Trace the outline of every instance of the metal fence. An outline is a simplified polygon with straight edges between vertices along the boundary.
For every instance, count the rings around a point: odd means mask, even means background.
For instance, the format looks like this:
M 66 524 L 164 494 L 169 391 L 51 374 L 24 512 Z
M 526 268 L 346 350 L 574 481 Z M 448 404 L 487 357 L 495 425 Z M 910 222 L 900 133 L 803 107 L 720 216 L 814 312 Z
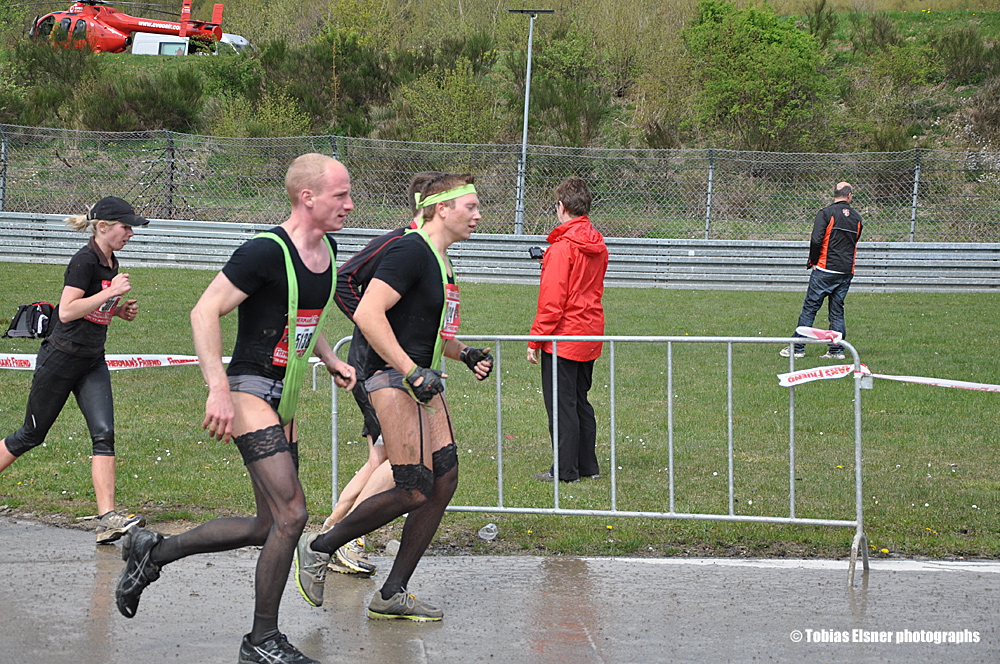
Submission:
M 855 204 L 866 220 L 865 240 L 880 242 L 1000 242 L 1000 153 L 969 153 L 919 149 L 895 153 L 822 154 L 749 152 L 709 149 L 607 149 L 528 146 L 526 162 L 524 234 L 544 234 L 553 227 L 551 189 L 570 174 L 587 180 L 595 198 L 592 216 L 596 226 L 608 237 L 736 240 L 801 240 L 809 234 L 814 211 L 830 202 L 834 183 L 845 179 L 855 186 Z M 330 136 L 254 139 L 219 138 L 170 132 L 106 133 L 0 125 L 0 211 L 65 214 L 79 211 L 102 195 L 115 194 L 130 200 L 144 215 L 157 218 L 231 222 L 278 223 L 286 217 L 288 204 L 283 187 L 284 174 L 293 157 L 312 151 L 336 156 L 351 170 L 356 208 L 351 225 L 363 228 L 393 228 L 406 216 L 405 190 L 412 174 L 423 169 L 474 173 L 485 211 L 479 232 L 514 234 L 520 145 L 463 145 L 400 142 Z
M 803 291 L 810 274 L 803 268 L 809 241 L 771 241 L 608 238 L 609 262 L 604 285 L 716 290 Z M 1000 243 L 861 242 L 851 292 L 1000 292 Z M 164 220 L 153 218 L 148 226 L 139 228 L 119 256 L 128 268 L 151 267 L 221 269 L 235 248 L 269 226 L 249 223 Z M 545 244 L 545 236 L 475 233 L 467 240 L 451 246 L 448 253 L 462 281 L 538 284 L 540 266 L 527 253 L 528 246 Z M 62 216 L 0 211 L 0 262 L 65 264 L 86 240 L 81 234 L 64 225 Z M 336 234 L 338 261 L 344 262 L 382 231 L 347 227 Z
M 734 500 L 737 470 L 735 446 L 741 435 L 734 423 L 734 379 L 733 344 L 802 344 L 825 345 L 825 341 L 797 338 L 747 337 L 632 336 L 462 335 L 462 341 L 485 340 L 493 350 L 495 361 L 494 377 L 496 405 L 495 451 L 497 492 L 495 505 L 449 505 L 447 511 L 464 512 L 647 518 L 838 527 L 854 528 L 847 582 L 853 587 L 857 560 L 860 553 L 864 574 L 869 570 L 867 543 L 863 522 L 861 395 L 863 384 L 861 371 L 855 371 L 852 391 L 854 476 L 853 491 L 854 514 L 852 519 L 807 517 L 797 512 L 796 483 L 796 420 L 795 387 L 789 388 L 787 513 L 774 515 L 737 512 Z M 553 341 L 552 402 L 557 403 L 559 390 L 557 367 L 560 341 L 600 341 L 607 344 L 609 369 L 609 395 L 610 493 L 608 509 L 580 509 L 563 507 L 560 503 L 560 482 L 553 482 L 553 507 L 520 504 L 505 497 L 504 463 L 503 386 L 507 380 L 503 366 L 505 342 L 514 343 L 520 354 L 528 340 Z M 726 354 L 726 418 L 728 509 L 724 512 L 686 512 L 676 510 L 676 497 L 691 490 L 678 477 L 675 452 L 675 397 L 673 348 L 675 344 L 724 345 Z M 621 509 L 618 499 L 618 432 L 616 414 L 616 347 L 624 344 L 653 344 L 666 347 L 665 380 L 667 396 L 666 410 L 667 434 L 666 456 L 661 461 L 666 467 L 664 495 L 657 497 L 657 504 L 666 508 L 658 510 Z M 339 493 L 339 390 L 331 386 L 331 450 L 332 482 L 331 509 L 335 508 Z M 855 369 L 862 367 L 857 351 L 850 343 L 842 341 Z M 553 475 L 559 476 L 558 447 L 552 445 Z M 351 337 L 343 337 L 333 347 L 337 353 L 350 342 Z M 558 440 L 558 418 L 554 418 L 552 440 Z M 316 370 L 319 365 L 313 364 L 313 389 L 316 390 Z M 795 369 L 793 353 L 789 360 L 789 372 Z M 440 368 L 446 372 L 445 358 Z

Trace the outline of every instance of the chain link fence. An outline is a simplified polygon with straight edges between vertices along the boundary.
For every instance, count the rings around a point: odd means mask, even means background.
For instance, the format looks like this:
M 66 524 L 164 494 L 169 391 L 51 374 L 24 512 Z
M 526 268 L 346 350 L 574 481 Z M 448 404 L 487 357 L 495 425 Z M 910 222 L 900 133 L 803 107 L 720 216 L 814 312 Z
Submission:
M 608 237 L 738 240 L 803 240 L 808 236 L 815 211 L 831 202 L 834 183 L 845 179 L 855 186 L 854 204 L 864 216 L 866 241 L 1000 242 L 1000 153 L 969 153 L 919 149 L 895 153 L 822 154 L 750 152 L 708 149 L 606 149 L 529 146 L 527 154 L 523 232 L 544 235 L 554 226 L 551 190 L 568 175 L 583 176 L 594 194 L 593 222 Z M 475 174 L 484 212 L 478 232 L 514 234 L 520 145 L 465 145 L 398 142 L 331 136 L 254 139 L 221 138 L 168 132 L 104 133 L 0 125 L 0 211 L 66 214 L 80 212 L 103 195 L 115 194 L 130 201 L 149 218 L 275 223 L 285 220 L 289 207 L 283 185 L 285 170 L 297 155 L 316 151 L 339 158 L 351 172 L 355 206 L 351 226 L 384 230 L 398 226 L 407 218 L 405 193 L 411 174 L 425 169 Z

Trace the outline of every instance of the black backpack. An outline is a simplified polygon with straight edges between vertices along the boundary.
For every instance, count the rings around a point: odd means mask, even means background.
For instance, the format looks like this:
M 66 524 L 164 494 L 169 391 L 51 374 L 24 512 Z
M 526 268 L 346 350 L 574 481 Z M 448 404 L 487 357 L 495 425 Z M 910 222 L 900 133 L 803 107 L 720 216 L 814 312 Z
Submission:
M 40 338 L 48 336 L 52 328 L 50 320 L 54 313 L 55 307 L 47 302 L 36 302 L 31 304 L 19 305 L 16 313 L 12 319 L 5 336 L 7 337 Z

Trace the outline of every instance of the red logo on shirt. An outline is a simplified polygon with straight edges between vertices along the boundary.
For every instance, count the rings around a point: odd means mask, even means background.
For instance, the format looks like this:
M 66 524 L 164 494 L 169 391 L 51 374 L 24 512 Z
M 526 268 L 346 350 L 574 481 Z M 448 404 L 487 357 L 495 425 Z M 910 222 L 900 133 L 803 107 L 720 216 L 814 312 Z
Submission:
M 97 309 L 84 317 L 87 320 L 97 324 L 105 325 L 109 325 L 120 300 L 120 296 L 116 296 L 109 299 Z M 111 284 L 111 280 L 102 280 L 101 287 L 102 290 L 107 289 Z

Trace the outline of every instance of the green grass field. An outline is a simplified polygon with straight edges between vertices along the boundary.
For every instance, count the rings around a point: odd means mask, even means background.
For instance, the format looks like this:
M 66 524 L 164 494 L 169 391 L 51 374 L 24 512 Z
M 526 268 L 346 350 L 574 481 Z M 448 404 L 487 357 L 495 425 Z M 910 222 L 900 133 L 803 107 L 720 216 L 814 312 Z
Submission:
M 1000 443 L 997 421 L 1000 395 L 876 380 L 874 391 L 862 391 L 865 527 L 873 555 L 999 557 Z M 200 427 L 206 390 L 196 366 L 114 372 L 119 505 L 145 514 L 154 528 L 174 519 L 201 521 L 222 514 L 248 514 L 252 509 L 252 493 L 239 455 L 231 445 L 210 440 Z M 453 513 L 446 516 L 435 545 L 439 550 L 617 555 L 848 555 L 853 530 L 840 528 L 595 517 Z M 1000 294 L 852 294 L 846 300 L 849 338 L 873 372 L 1000 383 L 1000 347 L 992 326 L 1000 309 Z M 734 346 L 735 513 L 743 515 L 788 516 L 788 391 L 774 377 L 789 366 L 771 345 Z M 674 344 L 675 510 L 714 513 L 728 512 L 725 345 Z M 611 288 L 604 294 L 608 334 L 787 336 L 795 324 L 804 293 L 715 292 Z M 667 511 L 666 347 L 660 345 L 619 344 L 616 348 L 617 505 L 619 510 Z M 853 388 L 850 379 L 811 383 L 796 389 L 796 516 L 850 520 L 854 515 Z M 0 504 L 15 510 L 72 519 L 95 512 L 89 460 L 90 443 L 83 417 L 71 402 L 59 418 L 43 448 L 35 449 L 0 475 Z M 552 487 L 530 480 L 551 461 L 538 368 L 525 362 L 523 343 L 502 345 L 504 498 L 507 507 L 552 507 Z M 129 271 L 141 311 L 136 322 L 114 321 L 106 352 L 194 353 L 187 314 L 214 272 L 137 268 Z M 496 383 L 476 384 L 468 372 L 452 363 L 449 395 L 459 439 L 461 478 L 454 505 L 496 504 Z M 314 526 L 330 510 L 330 384 L 324 377 L 315 393 L 305 384 L 299 407 L 302 473 Z M 527 334 L 534 311 L 535 286 L 463 284 L 462 334 Z M 561 486 L 561 508 L 610 509 L 608 352 L 598 363 L 591 398 L 598 412 L 601 480 Z M 64 267 L 0 263 L 0 312 L 12 316 L 18 303 L 58 299 Z M 348 394 L 340 393 L 340 485 L 364 462 L 368 450 L 359 442 L 360 417 Z M 0 370 L 0 436 L 21 425 L 31 372 Z M 0 353 L 37 351 L 39 341 L 2 339 Z M 501 527 L 497 543 L 479 543 L 474 533 L 489 520 Z M 351 331 L 343 317 L 330 316 L 325 333 L 335 340 Z M 820 365 L 822 349 L 814 346 L 796 368 Z M 398 534 L 398 523 L 369 539 L 374 545 Z M 223 322 L 230 349 L 236 327 L 234 314 Z

